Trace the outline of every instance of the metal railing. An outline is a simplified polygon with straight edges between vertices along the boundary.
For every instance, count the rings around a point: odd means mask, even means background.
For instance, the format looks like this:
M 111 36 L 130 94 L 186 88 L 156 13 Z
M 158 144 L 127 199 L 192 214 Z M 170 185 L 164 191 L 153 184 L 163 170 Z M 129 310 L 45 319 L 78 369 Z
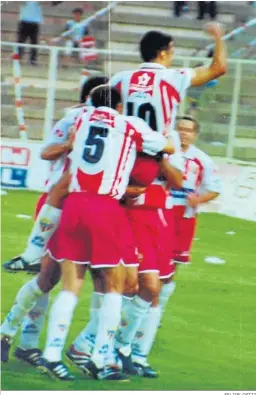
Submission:
M 252 162 L 256 161 L 256 155 L 250 154 L 246 158 L 235 152 L 239 150 L 239 141 L 246 140 L 248 136 L 248 148 L 244 141 L 240 151 L 251 151 L 254 146 L 256 154 L 256 60 L 232 59 L 228 60 L 229 68 L 226 76 L 220 79 L 218 86 L 210 89 L 214 97 L 212 102 L 207 102 L 201 105 L 201 100 L 199 96 L 197 109 L 200 122 L 204 125 L 202 136 L 199 141 L 203 148 L 211 154 L 226 157 L 229 161 L 235 158 Z M 25 48 L 31 48 L 35 47 L 39 50 L 49 53 L 48 81 L 47 86 L 47 95 L 44 119 L 44 138 L 50 132 L 53 125 L 55 110 L 56 84 L 58 77 L 58 56 L 65 51 L 65 47 L 41 45 L 34 46 L 29 44 L 20 44 L 9 42 L 1 42 L 2 47 L 6 47 L 17 53 L 18 46 Z M 94 51 L 106 60 L 102 64 L 102 72 L 111 76 L 113 73 L 111 62 L 112 56 L 120 62 L 120 71 L 122 68 L 122 57 L 130 57 L 134 60 L 134 56 L 139 55 L 131 51 L 125 51 L 105 49 L 94 49 Z M 198 62 L 209 63 L 209 59 L 200 57 L 175 56 L 174 67 L 194 67 Z M 180 107 L 180 114 L 185 113 L 188 107 L 188 103 L 185 99 Z M 214 140 L 215 129 L 221 137 L 223 141 L 219 141 Z M 222 111 L 224 107 L 222 99 L 229 98 L 225 104 L 226 112 L 223 116 Z M 212 128 L 212 142 L 207 135 L 207 129 Z M 79 48 L 74 48 L 74 52 L 87 51 L 91 51 Z M 247 103 L 242 109 L 241 99 Z M 218 131 L 218 124 L 222 132 Z M 22 76 L 19 81 L 22 85 Z

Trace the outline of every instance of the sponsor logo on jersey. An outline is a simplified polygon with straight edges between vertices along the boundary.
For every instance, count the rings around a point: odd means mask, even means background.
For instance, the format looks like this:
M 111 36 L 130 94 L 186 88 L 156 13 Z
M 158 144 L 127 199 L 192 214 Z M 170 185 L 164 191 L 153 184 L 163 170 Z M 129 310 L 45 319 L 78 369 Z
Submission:
M 92 114 L 89 120 L 90 121 L 100 122 L 101 123 L 106 124 L 111 127 L 114 127 L 115 125 L 115 116 L 114 116 L 107 112 L 96 110 L 92 113 Z
M 47 218 L 42 218 L 40 222 L 40 227 L 42 231 L 42 232 L 46 232 L 49 231 L 54 228 L 54 224 L 50 222 L 52 221 L 51 220 Z
M 135 92 L 141 92 L 146 93 L 152 96 L 153 94 L 153 90 L 155 75 L 153 72 L 138 71 L 133 74 L 131 78 L 129 89 L 129 95 Z

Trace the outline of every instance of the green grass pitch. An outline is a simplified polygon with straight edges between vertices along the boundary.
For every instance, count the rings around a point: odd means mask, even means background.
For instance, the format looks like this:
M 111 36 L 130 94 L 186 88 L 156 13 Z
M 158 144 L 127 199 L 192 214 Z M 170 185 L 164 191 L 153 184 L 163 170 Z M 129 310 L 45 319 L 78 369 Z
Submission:
M 179 267 L 176 278 L 177 286 L 176 291 L 167 308 L 162 327 L 159 331 L 150 359 L 152 366 L 160 371 L 160 377 L 155 380 L 136 378 L 131 379 L 130 383 L 118 383 L 98 382 L 84 378 L 77 370 L 77 381 L 70 383 L 61 383 L 44 376 L 32 368 L 24 365 L 14 359 L 11 352 L 10 362 L 2 366 L 2 389 L 7 390 L 162 390 L 250 390 L 256 389 L 255 314 L 256 254 L 255 238 L 256 223 L 214 214 L 200 214 L 197 240 L 194 244 L 192 265 Z M 2 197 L 2 262 L 23 251 L 33 220 L 17 218 L 17 214 L 32 215 L 38 194 L 20 191 L 13 191 Z M 26 274 L 17 274 L 13 275 L 2 272 L 2 320 L 13 303 L 17 291 L 30 277 Z M 89 277 L 86 280 L 81 298 L 77 308 L 67 343 L 68 346 L 88 320 L 89 304 L 92 288 Z M 226 260 L 226 265 L 212 265 L 204 263 L 204 256 L 217 256 Z M 43 348 L 45 336 L 45 330 L 40 341 Z M 236 232 L 233 236 L 225 234 L 228 230 Z M 58 286 L 52 296 L 57 295 Z

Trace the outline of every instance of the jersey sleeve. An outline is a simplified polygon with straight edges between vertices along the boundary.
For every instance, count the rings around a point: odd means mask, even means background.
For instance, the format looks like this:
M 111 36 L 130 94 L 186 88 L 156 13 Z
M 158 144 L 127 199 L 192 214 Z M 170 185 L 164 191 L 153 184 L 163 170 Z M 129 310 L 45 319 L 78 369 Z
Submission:
M 205 162 L 204 167 L 202 182 L 202 188 L 204 191 L 208 191 L 212 192 L 221 193 L 222 189 L 222 180 L 219 173 L 218 168 L 215 164 L 211 159 L 210 159 Z
M 173 69 L 168 70 L 168 72 L 167 79 L 170 84 L 174 86 L 178 93 L 181 101 L 182 100 L 183 100 L 186 94 L 187 89 L 191 86 L 192 79 L 195 73 L 194 69 L 190 68 L 179 68 L 181 69 L 177 69 L 173 70 Z
M 46 139 L 44 143 L 44 148 L 47 146 L 54 144 L 61 144 L 65 142 L 67 140 L 68 136 L 69 129 L 72 124 L 71 120 L 70 122 L 66 117 L 58 121 L 54 126 L 51 133 Z
M 135 129 L 135 136 L 137 151 L 146 153 L 147 154 L 153 156 L 162 151 L 167 144 L 167 140 L 162 134 L 152 130 L 146 123 L 146 122 L 138 118 L 132 117 L 128 117 L 133 119 L 132 125 Z
M 116 74 L 110 79 L 109 84 L 112 87 L 117 89 L 120 94 L 121 94 L 121 89 L 123 77 L 123 73 L 121 72 L 120 72 Z

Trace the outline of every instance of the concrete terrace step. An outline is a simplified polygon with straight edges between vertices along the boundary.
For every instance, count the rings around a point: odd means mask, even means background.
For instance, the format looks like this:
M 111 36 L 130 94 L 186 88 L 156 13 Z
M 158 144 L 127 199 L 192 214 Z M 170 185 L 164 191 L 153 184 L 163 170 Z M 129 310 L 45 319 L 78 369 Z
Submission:
M 241 1 L 220 1 L 222 2 L 218 2 L 218 13 L 221 14 L 225 13 L 228 14 L 238 14 L 242 12 L 240 11 L 243 11 L 245 7 L 245 3 Z M 174 4 L 173 3 L 175 2 L 169 1 L 153 1 L 148 2 L 142 1 L 141 3 L 140 1 L 140 6 L 142 5 L 146 7 L 169 9 L 173 9 Z M 197 10 L 197 2 L 193 1 L 189 2 L 189 9 L 194 11 Z M 124 1 L 122 4 L 135 7 L 139 3 L 135 1 Z M 251 7 L 248 9 L 251 10 Z
M 94 1 L 90 2 L 88 1 L 84 2 L 74 1 L 71 2 L 65 1 L 54 7 L 51 4 L 51 2 L 46 1 L 41 3 L 42 11 L 44 17 L 48 16 L 63 17 L 70 18 L 73 9 L 79 7 L 84 10 L 84 17 L 90 16 L 92 14 L 97 10 L 106 7 L 106 2 L 102 1 Z M 20 9 L 20 1 L 14 1 L 12 2 L 3 2 L 1 9 L 2 14 L 6 12 L 17 14 L 19 15 Z
M 134 7 L 133 10 L 130 6 L 126 11 L 121 11 L 119 6 L 113 11 L 111 19 L 111 23 L 133 23 L 147 26 L 150 25 L 158 25 L 158 30 L 163 27 L 167 26 L 171 29 L 178 28 L 189 28 L 193 30 L 198 29 L 202 29 L 206 22 L 198 21 L 195 13 L 189 14 L 181 18 L 177 18 L 173 17 L 172 12 L 169 13 L 165 10 L 157 10 L 162 11 L 160 15 L 159 11 L 155 16 L 154 13 L 155 9 L 146 8 L 140 7 Z M 228 15 L 221 15 L 217 18 L 221 23 L 225 24 L 225 28 L 229 30 L 234 26 L 234 16 Z M 138 9 L 142 8 L 143 12 Z

